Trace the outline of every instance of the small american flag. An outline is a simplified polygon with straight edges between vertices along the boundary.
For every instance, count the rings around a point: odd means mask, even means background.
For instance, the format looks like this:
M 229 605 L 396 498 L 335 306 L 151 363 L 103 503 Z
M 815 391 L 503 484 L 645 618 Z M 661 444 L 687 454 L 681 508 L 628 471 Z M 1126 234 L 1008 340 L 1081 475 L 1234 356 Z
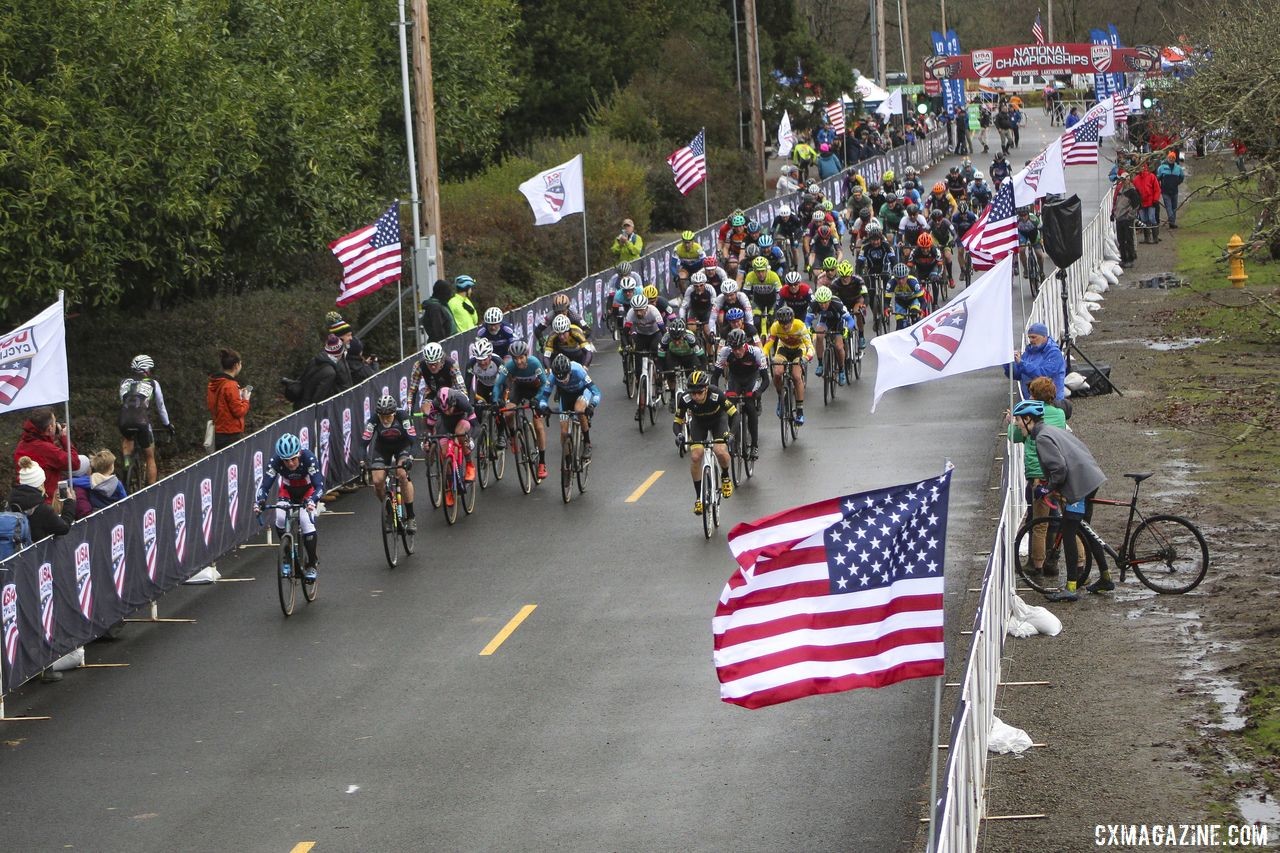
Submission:
M 1004 255 L 1016 249 L 1018 244 L 1016 210 L 1012 179 L 1006 177 L 1002 182 L 993 199 L 987 221 L 981 233 L 979 248 L 985 253 L 998 260 Z
M 865 687 L 880 687 L 910 679 L 944 674 L 943 572 L 950 468 L 940 477 L 821 501 L 734 526 L 727 541 L 740 568 L 725 585 L 713 620 L 714 658 L 723 701 L 754 709 L 808 696 Z
M 1123 92 L 1118 92 L 1113 96 L 1114 100 L 1114 113 L 1116 123 L 1126 121 L 1129 114 L 1129 104 L 1127 95 Z
M 31 361 L 30 357 L 0 365 L 0 405 L 10 405 L 27 382 L 30 373 Z
M 672 170 L 677 188 L 684 196 L 705 179 L 707 172 L 705 149 L 705 129 L 701 129 L 688 145 L 676 150 L 666 159 Z
M 832 124 L 832 127 L 837 137 L 842 136 L 845 132 L 845 109 L 842 101 L 838 100 L 825 108 L 826 115 Z
M 374 292 L 386 284 L 400 279 L 402 274 L 401 239 L 397 203 L 393 205 L 372 224 L 328 244 L 343 267 L 343 278 L 337 304 L 344 305 Z
M 994 267 L 996 261 L 991 255 L 983 251 L 980 246 L 981 238 L 993 206 L 988 203 L 977 220 L 961 239 L 961 244 L 970 253 L 972 266 L 975 271 L 986 271 Z
M 1032 27 L 1032 34 L 1037 45 L 1041 45 L 1045 44 L 1045 36 L 1041 21 L 1041 17 L 1038 11 Z
M 1095 116 L 1081 121 L 1063 136 L 1063 161 L 1065 166 L 1080 165 L 1096 165 L 1098 161 L 1098 146 L 1100 134 L 1099 119 Z

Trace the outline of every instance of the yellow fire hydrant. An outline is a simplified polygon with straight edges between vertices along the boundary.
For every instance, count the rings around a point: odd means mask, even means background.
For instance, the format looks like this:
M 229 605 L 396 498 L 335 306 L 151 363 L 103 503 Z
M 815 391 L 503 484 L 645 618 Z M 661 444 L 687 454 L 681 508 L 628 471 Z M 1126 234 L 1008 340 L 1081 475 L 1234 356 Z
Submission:
M 1229 264 L 1229 271 L 1228 280 L 1232 282 L 1234 288 L 1243 289 L 1248 278 L 1245 269 L 1243 251 L 1245 244 L 1240 235 L 1236 234 L 1231 237 L 1227 245 Z

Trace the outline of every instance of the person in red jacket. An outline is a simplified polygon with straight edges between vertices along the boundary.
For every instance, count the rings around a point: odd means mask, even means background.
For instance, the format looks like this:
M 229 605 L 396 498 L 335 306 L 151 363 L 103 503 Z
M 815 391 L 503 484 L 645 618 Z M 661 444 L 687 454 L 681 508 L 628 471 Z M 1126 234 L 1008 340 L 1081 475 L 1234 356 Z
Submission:
M 59 481 L 68 479 L 69 471 L 77 475 L 88 472 L 88 458 L 80 455 L 72 443 L 67 428 L 58 422 L 52 409 L 44 408 L 35 411 L 24 424 L 22 437 L 13 451 L 14 466 L 16 472 L 20 458 L 27 456 L 43 469 L 45 476 L 43 487 L 45 503 L 51 504 Z
M 242 369 L 241 357 L 235 350 L 222 349 L 219 354 L 221 371 L 211 374 L 208 380 L 206 402 L 213 421 L 215 438 L 214 449 L 219 450 L 242 438 L 245 428 L 245 416 L 249 410 L 252 386 L 242 386 L 236 378 Z
M 1148 163 L 1144 160 L 1133 180 L 1133 187 L 1138 190 L 1141 198 L 1140 221 L 1144 224 L 1143 235 L 1143 243 L 1159 243 L 1159 210 L 1161 202 L 1161 192 L 1157 178 L 1151 171 Z

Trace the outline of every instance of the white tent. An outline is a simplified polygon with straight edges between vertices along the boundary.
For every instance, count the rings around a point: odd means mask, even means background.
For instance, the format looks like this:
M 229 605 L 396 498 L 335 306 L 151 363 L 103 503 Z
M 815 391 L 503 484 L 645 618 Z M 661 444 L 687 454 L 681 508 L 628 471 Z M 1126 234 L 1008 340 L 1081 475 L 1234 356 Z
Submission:
M 856 90 L 861 97 L 864 103 L 877 103 L 883 101 L 889 97 L 889 92 L 879 87 L 871 80 L 863 76 L 859 76 L 856 82 Z

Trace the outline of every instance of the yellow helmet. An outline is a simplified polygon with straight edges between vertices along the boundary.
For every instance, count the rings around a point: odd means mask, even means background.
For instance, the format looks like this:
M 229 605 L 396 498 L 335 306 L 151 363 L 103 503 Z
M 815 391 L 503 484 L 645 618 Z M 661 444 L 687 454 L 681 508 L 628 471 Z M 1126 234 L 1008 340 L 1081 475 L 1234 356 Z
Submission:
M 650 301 L 658 299 L 659 291 L 655 285 L 649 284 L 644 287 L 642 292 Z
M 886 170 L 882 176 L 882 182 L 891 182 L 895 179 L 895 174 L 893 170 Z

